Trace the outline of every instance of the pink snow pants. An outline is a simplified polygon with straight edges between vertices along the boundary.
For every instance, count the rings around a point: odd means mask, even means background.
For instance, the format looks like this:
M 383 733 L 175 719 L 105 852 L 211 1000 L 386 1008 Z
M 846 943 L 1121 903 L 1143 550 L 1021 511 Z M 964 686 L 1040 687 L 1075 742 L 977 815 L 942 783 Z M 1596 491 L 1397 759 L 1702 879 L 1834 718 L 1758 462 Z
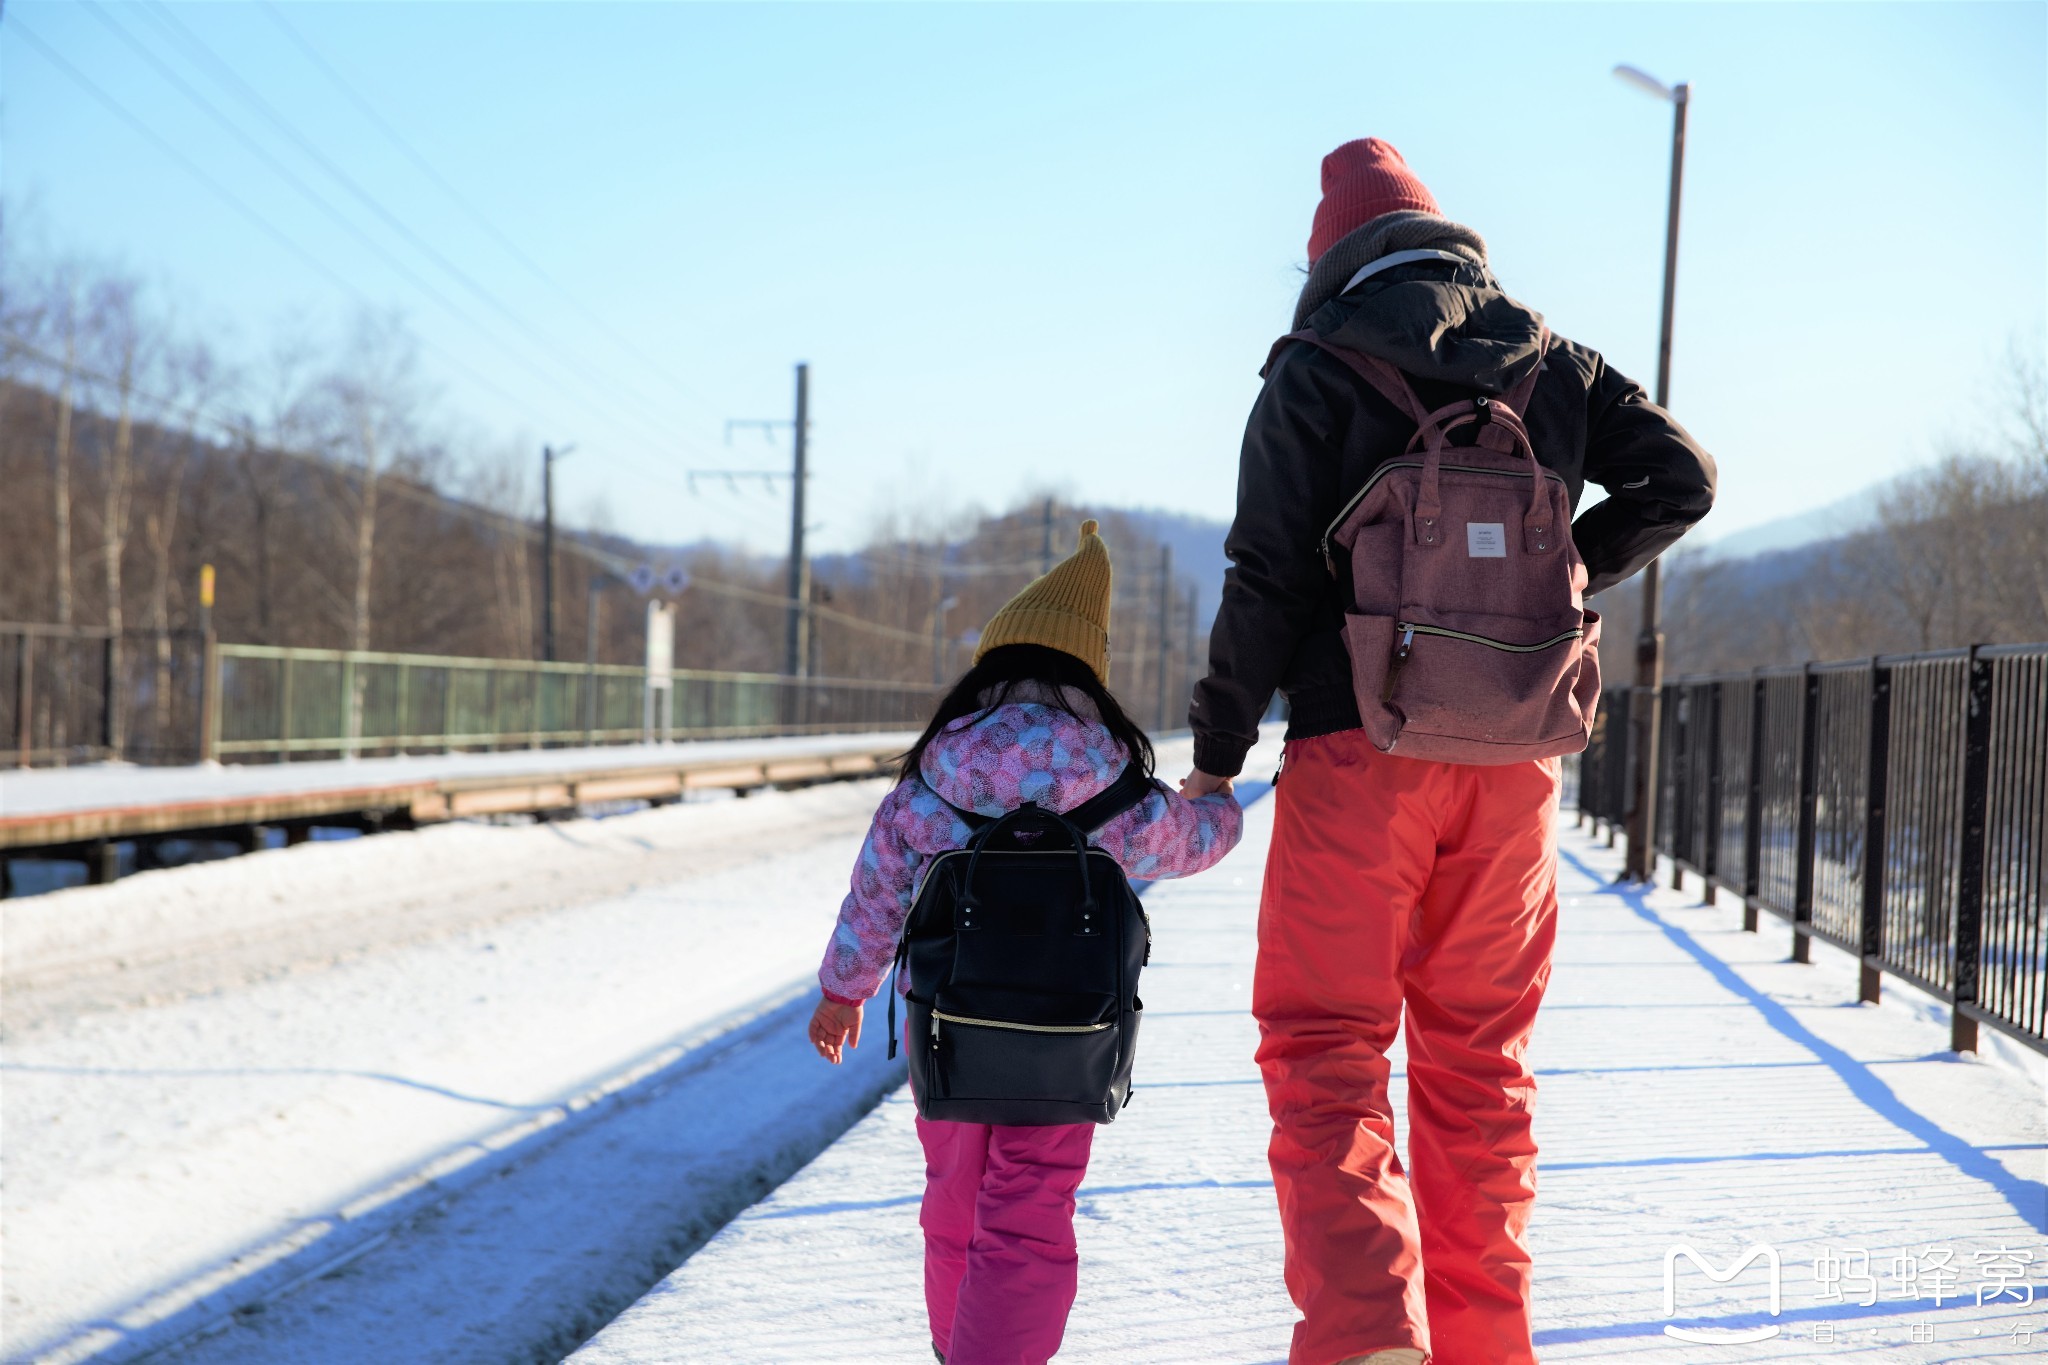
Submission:
M 1077 1256 L 1073 1225 L 1075 1193 L 1086 1171 L 1095 1124 L 1029 1127 L 925 1121 L 915 1122 L 926 1158 L 927 1182 L 920 1218 L 925 1237 L 925 1290 L 933 1342 L 951 1365 L 1043 1365 L 1058 1351 L 1077 1288 Z

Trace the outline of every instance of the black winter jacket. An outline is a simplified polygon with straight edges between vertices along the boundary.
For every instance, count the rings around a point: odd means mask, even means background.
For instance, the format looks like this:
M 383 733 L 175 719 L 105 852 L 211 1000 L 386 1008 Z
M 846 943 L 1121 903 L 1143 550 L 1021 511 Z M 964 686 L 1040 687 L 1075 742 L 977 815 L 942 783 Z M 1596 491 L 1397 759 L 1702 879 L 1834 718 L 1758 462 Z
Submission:
M 1209 673 L 1195 691 L 1190 711 L 1197 769 L 1220 777 L 1238 774 L 1276 687 L 1290 700 L 1289 739 L 1359 727 L 1341 629 L 1350 569 L 1339 550 L 1334 580 L 1322 559 L 1321 541 L 1331 521 L 1379 463 L 1402 454 L 1415 423 L 1335 357 L 1313 345 L 1292 343 L 1278 350 L 1249 419 L 1242 448 L 1237 513 L 1225 544 L 1231 566 L 1212 631 Z M 1540 460 L 1567 479 L 1575 514 L 1586 482 L 1598 483 L 1610 496 L 1574 519 L 1573 538 L 1590 575 L 1588 595 L 1625 580 L 1674 543 L 1712 505 L 1716 475 L 1714 461 L 1643 390 L 1586 347 L 1555 337 L 1524 417 Z M 1308 326 L 1335 345 L 1381 357 L 1405 372 L 1430 410 L 1480 392 L 1495 396 L 1509 391 L 1535 360 L 1541 317 L 1508 297 L 1482 266 L 1429 262 L 1390 268 L 1312 313 Z M 1454 443 L 1470 443 L 1474 427 L 1453 432 Z

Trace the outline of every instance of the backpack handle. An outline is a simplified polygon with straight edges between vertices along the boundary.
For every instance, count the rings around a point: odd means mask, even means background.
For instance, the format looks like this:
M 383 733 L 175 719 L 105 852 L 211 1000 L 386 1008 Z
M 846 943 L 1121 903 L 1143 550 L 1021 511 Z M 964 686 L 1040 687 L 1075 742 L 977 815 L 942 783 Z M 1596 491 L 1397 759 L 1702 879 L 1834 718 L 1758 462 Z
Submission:
M 1563 541 L 1553 526 L 1541 469 L 1521 418 L 1531 399 L 1553 339 L 1546 325 L 1539 325 L 1535 363 L 1512 391 L 1502 397 L 1461 400 L 1435 412 L 1427 411 L 1400 369 L 1379 357 L 1333 345 L 1310 328 L 1290 333 L 1276 341 L 1267 361 L 1268 370 L 1288 341 L 1303 341 L 1333 354 L 1418 425 L 1407 449 L 1412 454 L 1419 443 L 1427 449 L 1424 474 L 1415 509 L 1415 536 L 1419 544 L 1440 545 L 1439 453 L 1448 445 L 1444 434 L 1460 425 L 1486 419 L 1478 438 L 1482 448 L 1508 455 L 1519 446 L 1531 463 L 1533 488 L 1530 506 L 1524 520 L 1524 544 L 1531 553 L 1544 553 Z
M 1442 544 L 1437 524 L 1441 515 L 1440 470 L 1442 455 L 1450 447 L 1446 435 L 1456 428 L 1476 422 L 1482 424 L 1480 446 L 1503 453 L 1519 452 L 1526 458 L 1532 483 L 1531 499 L 1523 520 L 1525 550 L 1531 553 L 1546 553 L 1559 541 L 1552 533 L 1552 510 L 1544 481 L 1544 472 L 1521 418 L 1507 403 L 1482 396 L 1456 403 L 1429 415 L 1429 425 L 1421 426 L 1409 444 L 1408 453 L 1413 454 L 1418 443 L 1428 447 L 1415 507 L 1415 536 L 1420 545 Z
M 1027 801 L 986 826 L 976 834 L 956 906 L 956 927 L 962 931 L 975 929 L 974 911 L 980 907 L 973 888 L 980 858 L 994 835 L 1019 818 L 1028 815 L 1046 816 L 1066 832 L 1074 848 L 1082 887 L 1081 922 L 1076 934 L 1091 936 L 1100 932 L 1097 916 L 1097 908 L 1087 867 L 1087 844 L 1081 831 L 1061 814 L 1041 808 L 1034 802 Z

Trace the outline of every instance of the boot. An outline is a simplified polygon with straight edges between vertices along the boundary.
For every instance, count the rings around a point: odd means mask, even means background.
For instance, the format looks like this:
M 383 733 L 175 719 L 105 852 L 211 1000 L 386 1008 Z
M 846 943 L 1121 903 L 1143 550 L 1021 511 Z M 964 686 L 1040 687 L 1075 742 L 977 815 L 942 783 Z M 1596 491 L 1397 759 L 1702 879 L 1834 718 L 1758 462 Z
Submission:
M 1402 1347 L 1379 1350 L 1367 1355 L 1346 1358 L 1340 1365 L 1425 1365 L 1425 1352 L 1415 1348 Z

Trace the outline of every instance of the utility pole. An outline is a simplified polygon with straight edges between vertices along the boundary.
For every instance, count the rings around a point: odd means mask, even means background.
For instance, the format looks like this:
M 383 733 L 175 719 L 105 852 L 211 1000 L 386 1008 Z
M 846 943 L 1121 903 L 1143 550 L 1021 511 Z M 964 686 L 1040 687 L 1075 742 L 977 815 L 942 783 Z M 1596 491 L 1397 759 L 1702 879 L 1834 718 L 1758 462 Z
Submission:
M 726 422 L 726 440 L 729 445 L 735 427 L 759 428 L 772 439 L 773 431 L 785 425 L 793 426 L 793 466 L 788 474 L 770 471 L 735 469 L 694 469 L 682 471 L 694 494 L 697 478 L 721 478 L 737 487 L 737 480 L 759 478 L 769 482 L 786 477 L 792 481 L 790 542 L 787 577 L 784 676 L 792 680 L 808 676 L 811 650 L 810 569 L 805 552 L 805 517 L 807 482 L 808 391 L 808 363 L 797 363 L 794 422 L 756 419 L 731 419 Z M 792 683 L 784 686 L 784 724 L 796 725 L 801 719 L 803 691 Z
M 1161 544 L 1160 581 L 1158 604 L 1158 655 L 1157 706 L 1158 728 L 1166 728 L 1170 702 L 1170 675 L 1169 671 L 1172 595 L 1172 550 L 1170 544 Z
M 808 676 L 809 570 L 804 546 L 806 486 L 807 388 L 808 365 L 800 362 L 796 367 L 791 538 L 789 551 L 786 674 L 792 678 Z
M 555 519 L 552 469 L 555 462 L 571 453 L 576 448 L 573 444 L 559 449 L 544 444 L 543 451 L 543 631 L 542 652 L 543 660 L 551 662 L 557 659 L 556 646 Z
M 1187 614 L 1184 641 L 1185 658 L 1183 676 L 1190 698 L 1193 689 L 1200 679 L 1200 666 L 1197 648 L 1199 641 L 1198 603 L 1195 594 L 1191 592 L 1186 603 Z
M 1627 843 L 1623 880 L 1642 883 L 1654 879 L 1660 721 L 1662 652 L 1660 560 L 1653 560 L 1643 571 L 1643 596 L 1636 654 L 1636 673 L 1631 699 L 1631 745 L 1635 759 L 1626 824 Z M 1690 83 L 1668 87 L 1632 67 L 1616 67 L 1616 74 L 1629 83 L 1671 103 L 1674 117 L 1667 212 L 1667 230 L 1655 403 L 1668 410 L 1682 177 Z
M 1042 511 L 1042 545 L 1040 557 L 1040 577 L 1050 572 L 1053 564 L 1055 499 L 1047 498 L 1044 503 Z

